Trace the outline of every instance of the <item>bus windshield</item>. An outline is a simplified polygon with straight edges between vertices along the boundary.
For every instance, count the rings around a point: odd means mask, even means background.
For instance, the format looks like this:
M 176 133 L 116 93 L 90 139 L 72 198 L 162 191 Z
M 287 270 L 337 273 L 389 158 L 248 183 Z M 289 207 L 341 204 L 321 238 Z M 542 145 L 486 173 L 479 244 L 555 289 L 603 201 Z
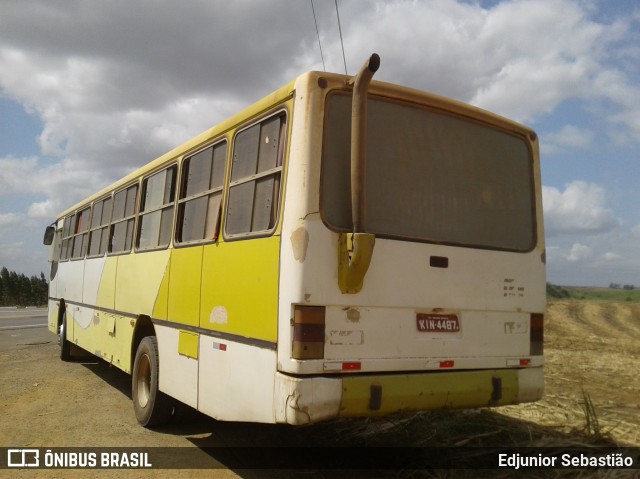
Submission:
M 522 252 L 531 251 L 536 245 L 535 198 L 532 153 L 525 138 L 462 117 L 413 104 L 371 97 L 368 102 L 366 146 L 364 231 L 379 237 Z M 351 95 L 335 93 L 327 97 L 322 159 L 321 212 L 325 225 L 336 231 L 351 231 L 350 167 Z

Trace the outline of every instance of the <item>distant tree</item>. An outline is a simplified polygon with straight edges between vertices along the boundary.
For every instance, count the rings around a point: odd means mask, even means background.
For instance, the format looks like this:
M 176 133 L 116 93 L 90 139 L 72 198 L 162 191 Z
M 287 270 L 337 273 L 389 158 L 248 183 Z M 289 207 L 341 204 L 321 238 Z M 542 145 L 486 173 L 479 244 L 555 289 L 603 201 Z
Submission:
M 48 303 L 49 291 L 49 287 L 48 282 L 43 272 L 42 273 L 41 271 L 39 280 L 40 290 L 40 300 L 39 305 L 44 305 Z
M 623 287 L 623 289 L 627 290 L 631 290 L 635 289 L 635 286 L 630 284 L 625 284 Z
M 44 273 L 41 272 L 40 277 L 32 276 L 30 282 L 31 280 L 31 289 L 32 293 L 31 304 L 39 306 L 47 304 L 48 298 L 48 283 L 45 278 Z
M 19 306 L 25 306 L 32 305 L 32 284 L 28 277 L 24 274 L 20 274 L 19 277 L 20 290 L 19 297 Z
M 19 274 L 13 271 L 9 271 L 5 266 L 0 271 L 0 305 L 9 306 L 37 306 L 46 304 L 48 296 L 48 283 L 43 273 L 40 273 L 40 278 L 34 275 L 29 278 L 25 275 L 21 273 Z
M 2 295 L 1 299 L 4 306 L 8 306 L 10 301 L 10 291 L 11 275 L 5 265 L 0 271 L 0 279 L 2 279 Z
M 570 298 L 571 296 L 569 291 L 564 288 L 560 286 L 554 285 L 550 283 L 547 283 L 546 291 L 548 297 L 553 298 L 559 299 L 566 298 Z
M 612 283 L 614 282 L 610 283 L 609 288 L 614 289 L 620 289 L 621 285 L 618 283 Z

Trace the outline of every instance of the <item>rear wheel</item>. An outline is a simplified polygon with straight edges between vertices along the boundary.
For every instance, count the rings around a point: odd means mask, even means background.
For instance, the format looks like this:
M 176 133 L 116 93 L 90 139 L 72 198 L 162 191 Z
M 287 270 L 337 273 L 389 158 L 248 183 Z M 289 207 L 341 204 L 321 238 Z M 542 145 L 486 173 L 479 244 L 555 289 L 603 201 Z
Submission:
M 172 400 L 159 390 L 159 359 L 157 341 L 156 336 L 146 336 L 139 344 L 135 357 L 132 378 L 132 397 L 136 418 L 142 426 L 149 427 L 162 424 L 171 419 L 173 411 Z

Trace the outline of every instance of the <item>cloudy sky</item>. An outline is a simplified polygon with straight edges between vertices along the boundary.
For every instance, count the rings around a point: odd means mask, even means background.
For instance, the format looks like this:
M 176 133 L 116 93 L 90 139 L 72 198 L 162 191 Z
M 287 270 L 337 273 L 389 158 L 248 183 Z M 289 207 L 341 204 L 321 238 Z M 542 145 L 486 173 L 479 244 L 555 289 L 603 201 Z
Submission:
M 41 244 L 43 230 L 61 210 L 262 97 L 307 70 L 323 70 L 310 0 L 228 1 L 113 0 L 106 2 L 83 0 L 0 0 L 0 265 L 29 275 L 47 271 L 47 251 Z M 549 282 L 576 285 L 640 284 L 640 3 L 636 0 L 424 0 L 338 0 L 347 70 L 352 75 L 371 52 L 379 53 L 383 62 L 376 79 L 394 82 L 462 100 L 525 123 L 540 134 Z M 333 0 L 313 0 L 327 70 L 345 72 Z

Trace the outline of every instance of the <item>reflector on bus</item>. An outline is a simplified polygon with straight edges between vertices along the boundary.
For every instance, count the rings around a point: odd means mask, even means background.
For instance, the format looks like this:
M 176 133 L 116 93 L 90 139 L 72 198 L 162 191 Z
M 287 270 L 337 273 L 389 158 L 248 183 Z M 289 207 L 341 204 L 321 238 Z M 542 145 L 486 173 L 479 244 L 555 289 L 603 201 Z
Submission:
M 298 306 L 294 307 L 294 314 L 292 356 L 295 359 L 322 359 L 324 355 L 325 329 L 325 307 L 321 306 Z

